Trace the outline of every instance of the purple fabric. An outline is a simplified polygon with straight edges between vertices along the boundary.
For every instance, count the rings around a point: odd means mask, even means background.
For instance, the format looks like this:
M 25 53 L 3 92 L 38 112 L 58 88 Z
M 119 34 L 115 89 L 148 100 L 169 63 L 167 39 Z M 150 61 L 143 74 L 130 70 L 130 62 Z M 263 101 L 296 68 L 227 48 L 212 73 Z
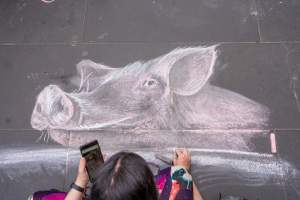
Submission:
M 171 170 L 171 167 L 167 167 L 169 168 L 166 168 L 160 171 L 158 175 L 156 177 L 155 175 L 156 184 L 157 182 L 157 178 L 160 177 L 165 177 L 167 181 L 166 182 L 164 186 L 164 188 L 161 194 L 160 193 L 160 198 L 158 199 L 163 200 L 167 200 L 169 199 L 169 195 L 171 191 L 172 184 L 171 183 L 171 178 L 170 174 Z
M 33 196 L 33 200 L 64 200 L 65 197 L 67 193 L 65 192 L 64 192 L 54 189 L 47 191 L 39 191 L 34 193 Z

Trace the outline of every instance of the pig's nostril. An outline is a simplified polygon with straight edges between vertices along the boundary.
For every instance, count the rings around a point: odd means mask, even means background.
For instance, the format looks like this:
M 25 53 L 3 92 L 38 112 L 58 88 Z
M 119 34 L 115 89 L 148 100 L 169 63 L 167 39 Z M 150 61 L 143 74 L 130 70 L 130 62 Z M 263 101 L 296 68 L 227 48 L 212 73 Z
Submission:
M 37 112 L 41 113 L 40 112 L 42 111 L 41 104 L 38 103 L 36 108 Z
M 51 108 L 52 113 L 56 113 L 63 112 L 65 108 L 64 104 L 62 103 L 64 103 L 61 97 L 59 100 L 58 100 L 54 103 L 53 104 Z

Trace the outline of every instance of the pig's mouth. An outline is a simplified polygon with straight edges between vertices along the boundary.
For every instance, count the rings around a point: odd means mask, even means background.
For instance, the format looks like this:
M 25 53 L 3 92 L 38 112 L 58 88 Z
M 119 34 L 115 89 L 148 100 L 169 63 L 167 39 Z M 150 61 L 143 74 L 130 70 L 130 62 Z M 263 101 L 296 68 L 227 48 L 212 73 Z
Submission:
M 130 125 L 126 123 L 128 121 L 133 119 L 135 117 L 124 117 L 120 119 L 116 119 L 103 122 L 99 123 L 94 123 L 89 125 L 85 124 L 84 125 L 80 125 L 77 127 L 68 128 L 67 130 L 72 130 L 76 131 L 81 130 L 96 130 L 108 128 L 121 127 L 129 127 Z
M 91 125 L 80 125 L 79 127 L 65 128 L 60 128 L 50 125 L 45 125 L 42 127 L 43 125 L 39 125 L 39 127 L 32 127 L 34 128 L 41 131 L 41 135 L 37 138 L 36 142 L 43 140 L 44 142 L 48 142 L 50 138 L 60 143 L 61 144 L 65 145 L 69 143 L 70 131 L 74 133 L 79 132 L 89 131 L 93 131 L 97 130 L 99 131 L 104 130 L 108 130 L 117 129 L 113 127 L 123 127 L 122 129 L 124 129 L 124 127 L 131 127 L 126 121 L 127 121 L 134 118 L 130 117 L 125 117 L 121 119 L 108 121 L 100 123 L 96 123 Z
M 42 125 L 38 127 L 33 127 L 41 131 L 57 130 L 76 131 L 91 130 L 95 130 L 110 129 L 118 127 L 127 128 L 131 127 L 131 125 L 125 122 L 134 118 L 132 117 L 124 117 L 124 118 L 113 120 L 102 122 L 100 123 L 96 123 L 88 125 L 84 124 L 85 125 L 79 125 L 78 127 L 74 127 L 74 126 L 70 128 L 68 127 L 58 127 L 54 125 L 46 125 L 42 126 Z

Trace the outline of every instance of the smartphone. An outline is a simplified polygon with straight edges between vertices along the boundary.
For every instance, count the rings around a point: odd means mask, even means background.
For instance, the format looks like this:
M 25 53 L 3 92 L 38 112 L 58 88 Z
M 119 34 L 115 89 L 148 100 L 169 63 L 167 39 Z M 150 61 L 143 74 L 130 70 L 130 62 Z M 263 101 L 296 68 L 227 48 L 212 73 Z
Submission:
M 80 150 L 82 157 L 84 157 L 86 160 L 86 168 L 89 178 L 91 182 L 94 182 L 96 173 L 96 169 L 101 166 L 104 162 L 103 156 L 98 142 L 99 141 L 95 140 L 88 143 L 81 146 L 80 145 Z

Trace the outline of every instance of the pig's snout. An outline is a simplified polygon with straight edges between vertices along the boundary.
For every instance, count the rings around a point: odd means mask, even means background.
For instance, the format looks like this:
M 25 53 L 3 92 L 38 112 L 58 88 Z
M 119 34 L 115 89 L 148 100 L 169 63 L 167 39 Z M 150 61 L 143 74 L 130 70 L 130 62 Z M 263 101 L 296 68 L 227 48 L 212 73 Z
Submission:
M 41 92 L 38 96 L 31 118 L 31 124 L 34 129 L 43 130 L 51 128 L 61 128 L 65 125 L 70 121 L 74 114 L 74 105 L 70 98 L 56 85 L 49 85 L 41 91 Z

